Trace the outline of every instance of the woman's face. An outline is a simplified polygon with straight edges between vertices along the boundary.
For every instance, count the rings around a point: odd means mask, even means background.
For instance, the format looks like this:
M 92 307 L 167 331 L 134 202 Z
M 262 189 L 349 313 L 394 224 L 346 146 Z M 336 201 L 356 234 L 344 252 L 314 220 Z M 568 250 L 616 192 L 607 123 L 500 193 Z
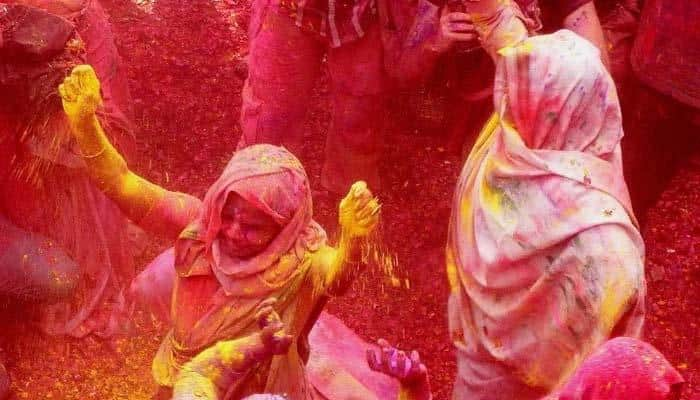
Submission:
M 282 228 L 271 217 L 251 204 L 235 193 L 230 193 L 222 211 L 222 225 L 218 237 L 219 243 L 222 251 L 231 256 L 239 258 L 249 258 L 258 254 L 265 249 L 280 232 Z

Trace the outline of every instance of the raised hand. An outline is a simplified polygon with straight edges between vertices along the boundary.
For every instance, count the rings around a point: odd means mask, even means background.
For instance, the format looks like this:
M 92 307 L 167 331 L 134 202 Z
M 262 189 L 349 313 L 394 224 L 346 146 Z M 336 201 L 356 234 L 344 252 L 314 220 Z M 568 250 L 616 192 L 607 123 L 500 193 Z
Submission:
M 360 181 L 353 184 L 349 192 L 341 202 L 339 208 L 339 221 L 343 231 L 352 237 L 366 236 L 374 230 L 379 220 L 379 214 L 381 206 L 376 198 L 371 192 L 364 181 Z
M 286 353 L 292 341 L 292 336 L 287 334 L 284 329 L 284 325 L 274 308 L 277 298 L 270 298 L 265 300 L 258 306 L 258 310 L 256 314 L 256 318 L 261 331 L 261 337 L 268 354 L 279 355 Z
M 100 83 L 93 68 L 89 65 L 80 65 L 74 67 L 70 75 L 64 79 L 64 83 L 60 84 L 58 90 L 61 97 L 64 111 L 71 122 L 77 123 L 88 118 L 92 118 L 98 107 L 102 104 L 102 100 L 100 92 Z
M 437 49 L 441 51 L 449 50 L 453 46 L 458 43 L 467 43 L 474 44 L 475 48 L 479 46 L 476 42 L 478 36 L 474 26 L 470 15 L 463 12 L 450 12 L 446 6 L 441 12 L 437 42 Z
M 421 361 L 418 352 L 414 350 L 408 355 L 404 352 L 390 346 L 386 340 L 381 339 L 377 342 L 380 348 L 378 351 L 367 349 L 367 360 L 369 365 L 372 370 L 383 373 L 397 379 L 404 385 L 414 385 L 427 383 L 428 376 L 426 367 Z

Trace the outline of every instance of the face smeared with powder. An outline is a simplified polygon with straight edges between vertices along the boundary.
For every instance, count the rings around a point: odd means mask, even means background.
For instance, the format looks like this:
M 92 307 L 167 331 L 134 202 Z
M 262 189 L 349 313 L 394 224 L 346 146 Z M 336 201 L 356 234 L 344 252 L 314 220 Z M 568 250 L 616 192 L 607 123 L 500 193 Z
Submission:
M 256 255 L 264 250 L 280 232 L 282 227 L 268 215 L 235 193 L 230 193 L 221 214 L 222 224 L 218 236 L 219 243 L 222 251 L 230 256 L 238 258 L 249 258 Z

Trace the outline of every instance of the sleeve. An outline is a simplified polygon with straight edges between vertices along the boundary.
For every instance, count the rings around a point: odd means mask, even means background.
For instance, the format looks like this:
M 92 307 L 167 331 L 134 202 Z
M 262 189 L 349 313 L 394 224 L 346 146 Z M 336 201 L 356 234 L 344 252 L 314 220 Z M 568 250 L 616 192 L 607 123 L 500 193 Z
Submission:
M 193 196 L 183 193 L 166 191 L 164 195 L 137 225 L 157 235 L 175 240 L 183 229 L 198 217 L 201 207 L 201 201 Z
M 238 339 L 226 341 L 221 341 L 203 351 L 189 362 L 183 366 L 174 385 L 173 400 L 188 400 L 192 399 L 207 400 L 215 400 L 223 398 L 230 387 L 238 383 L 260 361 L 260 355 L 264 353 L 265 347 L 258 334 Z

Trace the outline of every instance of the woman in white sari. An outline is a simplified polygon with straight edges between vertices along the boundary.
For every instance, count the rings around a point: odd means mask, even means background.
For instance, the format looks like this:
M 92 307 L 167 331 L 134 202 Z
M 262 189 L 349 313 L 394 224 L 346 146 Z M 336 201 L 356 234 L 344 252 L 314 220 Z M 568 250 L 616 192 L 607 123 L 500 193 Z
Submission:
M 462 171 L 454 198 L 447 250 L 447 270 L 452 290 L 449 302 L 450 333 L 457 350 L 458 369 L 454 391 L 454 399 L 536 399 L 558 388 L 588 354 L 613 335 L 639 336 L 643 321 L 645 284 L 644 277 L 644 248 L 622 174 L 620 140 L 623 135 L 619 103 L 615 87 L 594 45 L 566 29 L 549 35 L 529 37 L 520 9 L 509 0 L 483 0 L 465 3 L 474 20 L 482 44 L 497 65 L 494 90 L 495 113 L 484 128 Z

